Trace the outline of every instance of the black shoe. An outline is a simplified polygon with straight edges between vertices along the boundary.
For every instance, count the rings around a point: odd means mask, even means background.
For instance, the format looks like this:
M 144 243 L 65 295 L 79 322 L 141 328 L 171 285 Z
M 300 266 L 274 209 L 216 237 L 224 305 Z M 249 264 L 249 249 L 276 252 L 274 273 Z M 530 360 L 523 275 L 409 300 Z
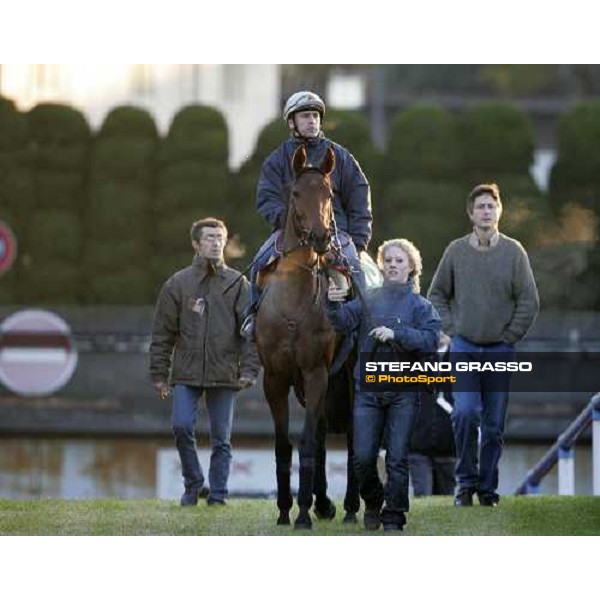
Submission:
M 208 497 L 207 501 L 207 505 L 210 506 L 225 506 L 227 503 L 225 499 L 220 499 L 209 497 Z
M 494 493 L 483 493 L 479 494 L 478 493 L 479 503 L 482 506 L 486 506 L 493 507 L 498 506 L 500 498 L 498 494 Z
M 380 527 L 381 521 L 380 511 L 378 510 L 366 509 L 364 515 L 364 525 L 365 529 L 370 530 L 376 530 Z
M 476 490 L 469 488 L 460 489 L 454 500 L 454 506 L 473 506 L 473 495 Z
M 403 527 L 397 523 L 383 523 L 383 530 L 387 532 L 402 531 Z
M 198 499 L 208 497 L 210 492 L 209 488 L 204 485 L 200 486 L 185 486 L 185 490 L 183 495 L 181 496 L 180 503 L 181 506 L 194 506 L 198 504 Z

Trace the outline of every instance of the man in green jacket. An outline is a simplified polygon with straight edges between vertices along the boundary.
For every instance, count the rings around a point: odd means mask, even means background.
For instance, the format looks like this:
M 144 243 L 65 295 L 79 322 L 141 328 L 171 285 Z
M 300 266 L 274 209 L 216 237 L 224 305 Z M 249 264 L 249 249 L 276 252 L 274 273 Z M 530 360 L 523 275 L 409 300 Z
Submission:
M 191 266 L 177 272 L 166 281 L 161 290 L 156 305 L 150 351 L 150 370 L 153 383 L 161 399 L 167 399 L 173 390 L 172 426 L 181 462 L 185 489 L 181 499 L 181 506 L 196 505 L 199 497 L 208 497 L 208 505 L 222 505 L 226 502 L 231 453 L 230 439 L 236 391 L 254 385 L 259 371 L 259 360 L 254 343 L 240 337 L 239 332 L 243 314 L 249 302 L 249 285 L 247 279 L 225 264 L 223 254 L 227 239 L 227 228 L 221 220 L 206 218 L 193 223 L 191 230 L 191 241 L 195 254 Z M 210 491 L 205 484 L 205 478 L 197 454 L 195 432 L 199 397 L 205 395 L 210 421 L 211 454 L 209 476 Z

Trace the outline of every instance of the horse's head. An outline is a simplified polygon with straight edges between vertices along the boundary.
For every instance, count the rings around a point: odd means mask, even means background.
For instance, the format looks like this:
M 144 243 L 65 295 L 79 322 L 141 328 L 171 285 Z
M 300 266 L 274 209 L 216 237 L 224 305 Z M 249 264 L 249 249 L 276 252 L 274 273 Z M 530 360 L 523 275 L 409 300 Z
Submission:
M 333 217 L 331 184 L 329 175 L 333 171 L 335 164 L 335 155 L 332 149 L 328 148 L 326 155 L 321 165 L 317 167 L 307 165 L 307 155 L 304 146 L 300 146 L 293 156 L 293 166 L 295 177 L 291 194 L 288 220 L 291 220 L 291 225 L 300 245 L 312 247 L 318 254 L 323 255 L 329 250 L 331 238 L 331 228 Z

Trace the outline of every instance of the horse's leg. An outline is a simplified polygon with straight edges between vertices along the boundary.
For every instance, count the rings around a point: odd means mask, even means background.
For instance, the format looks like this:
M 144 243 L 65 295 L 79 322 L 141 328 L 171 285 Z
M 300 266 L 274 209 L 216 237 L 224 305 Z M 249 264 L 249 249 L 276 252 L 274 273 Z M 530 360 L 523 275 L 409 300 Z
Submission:
M 315 462 L 315 453 L 318 421 L 323 415 L 324 402 L 328 375 L 325 367 L 319 367 L 309 370 L 303 371 L 306 406 L 304 426 L 299 449 L 300 462 L 298 502 L 299 508 L 299 514 L 295 522 L 295 527 L 309 529 L 313 526 L 309 513 L 313 499 L 313 485 Z
M 282 378 L 278 378 L 265 372 L 264 381 L 264 390 L 271 412 L 275 428 L 275 446 L 277 490 L 277 505 L 279 509 L 278 525 L 290 525 L 289 513 L 293 504 L 290 484 L 292 457 L 292 445 L 289 439 L 289 406 L 288 402 L 289 382 Z
M 326 460 L 326 420 L 324 414 L 319 420 L 317 426 L 317 433 L 315 451 L 314 493 L 315 495 L 315 513 L 318 519 L 327 519 L 332 520 L 335 516 L 336 512 L 336 508 L 327 495 Z

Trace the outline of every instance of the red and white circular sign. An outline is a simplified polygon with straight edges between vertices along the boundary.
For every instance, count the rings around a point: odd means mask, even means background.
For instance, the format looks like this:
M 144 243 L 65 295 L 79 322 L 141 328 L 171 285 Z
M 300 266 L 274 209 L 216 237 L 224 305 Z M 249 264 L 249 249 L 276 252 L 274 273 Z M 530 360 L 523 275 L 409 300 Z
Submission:
M 16 239 L 10 227 L 4 222 L 0 220 L 0 275 L 6 271 L 8 271 L 12 265 L 16 257 L 17 247 Z
M 74 373 L 77 363 L 78 355 L 72 339 L 69 325 L 59 316 L 47 310 L 22 310 L 9 316 L 0 325 L 0 381 L 8 388 L 21 396 L 43 396 L 53 393 L 65 385 Z

